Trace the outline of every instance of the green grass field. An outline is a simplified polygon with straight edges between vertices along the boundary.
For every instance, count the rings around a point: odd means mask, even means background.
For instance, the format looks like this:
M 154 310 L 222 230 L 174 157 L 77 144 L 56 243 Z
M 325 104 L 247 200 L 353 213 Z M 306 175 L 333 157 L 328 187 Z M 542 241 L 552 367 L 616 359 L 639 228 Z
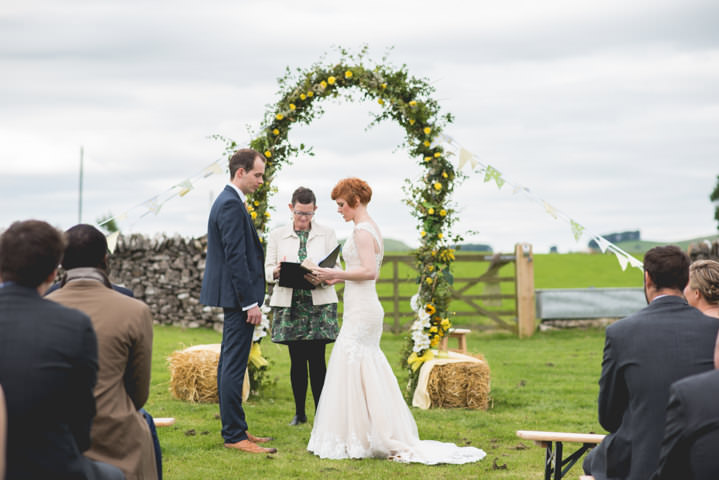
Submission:
M 334 461 L 318 459 L 305 450 L 311 429 L 309 425 L 294 427 L 287 426 L 295 411 L 289 381 L 289 360 L 286 347 L 263 340 L 263 354 L 270 360 L 269 385 L 260 398 L 252 398 L 245 405 L 251 430 L 257 434 L 274 436 L 279 453 L 273 456 L 245 454 L 223 448 L 217 404 L 192 404 L 175 399 L 169 393 L 170 375 L 166 358 L 174 351 L 192 345 L 220 342 L 220 333 L 205 329 L 183 330 L 175 327 L 159 326 L 155 328 L 152 388 L 148 409 L 155 417 L 176 417 L 175 426 L 160 428 L 159 433 L 164 455 L 165 479 L 172 480 L 245 478 L 362 479 L 388 478 L 433 479 L 538 479 L 543 477 L 544 450 L 515 436 L 517 429 L 604 433 L 597 421 L 596 405 L 604 332 L 600 329 L 542 332 L 521 340 L 507 333 L 471 333 L 468 340 L 469 351 L 485 355 L 492 372 L 491 408 L 487 411 L 460 409 L 412 410 L 422 438 L 473 445 L 485 450 L 488 456 L 477 464 L 428 466 L 399 464 L 379 459 Z M 536 288 L 551 288 L 641 286 L 641 272 L 631 268 L 623 273 L 613 255 L 567 254 L 568 255 L 535 255 Z M 381 344 L 403 388 L 408 376 L 398 362 L 405 335 L 385 333 Z M 566 478 L 578 478 L 581 466 L 575 466 Z M 308 417 L 313 418 L 312 403 L 308 394 Z

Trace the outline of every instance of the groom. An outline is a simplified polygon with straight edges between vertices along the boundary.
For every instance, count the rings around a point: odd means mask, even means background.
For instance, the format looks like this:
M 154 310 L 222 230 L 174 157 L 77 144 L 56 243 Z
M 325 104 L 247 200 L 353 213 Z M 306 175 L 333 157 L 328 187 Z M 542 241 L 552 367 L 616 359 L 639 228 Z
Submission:
M 265 158 L 253 149 L 240 149 L 229 159 L 230 182 L 220 194 L 211 208 L 208 224 L 206 265 L 203 278 L 200 301 L 204 305 L 224 307 L 223 335 L 217 377 L 222 433 L 225 447 L 252 453 L 275 453 L 277 449 L 261 447 L 258 443 L 265 443 L 273 439 L 253 436 L 249 433 L 242 404 L 242 387 L 252 341 L 254 327 L 260 323 L 262 318 L 260 307 L 263 303 L 265 290 L 264 271 L 264 250 L 245 205 L 246 195 L 256 191 L 263 182 Z

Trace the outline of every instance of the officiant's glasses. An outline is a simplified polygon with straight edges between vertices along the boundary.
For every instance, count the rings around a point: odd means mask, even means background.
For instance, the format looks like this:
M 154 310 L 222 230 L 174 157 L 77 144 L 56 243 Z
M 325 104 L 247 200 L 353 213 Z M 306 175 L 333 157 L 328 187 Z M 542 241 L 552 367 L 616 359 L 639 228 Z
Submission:
M 309 217 L 314 216 L 315 213 L 313 212 L 303 212 L 294 210 L 293 213 L 295 215 Z

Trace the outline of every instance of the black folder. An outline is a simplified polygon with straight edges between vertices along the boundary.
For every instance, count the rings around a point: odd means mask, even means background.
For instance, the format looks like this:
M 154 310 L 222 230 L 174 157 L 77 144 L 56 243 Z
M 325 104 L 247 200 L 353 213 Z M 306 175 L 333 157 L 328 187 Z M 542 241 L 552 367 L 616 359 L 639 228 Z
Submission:
M 304 274 L 311 273 L 311 269 L 316 265 L 307 259 L 301 263 L 293 262 L 281 262 L 278 285 L 284 287 L 302 289 L 313 289 L 316 287 L 305 279 Z M 319 267 L 328 268 L 335 266 L 341 248 L 338 244 L 328 255 L 319 262 Z

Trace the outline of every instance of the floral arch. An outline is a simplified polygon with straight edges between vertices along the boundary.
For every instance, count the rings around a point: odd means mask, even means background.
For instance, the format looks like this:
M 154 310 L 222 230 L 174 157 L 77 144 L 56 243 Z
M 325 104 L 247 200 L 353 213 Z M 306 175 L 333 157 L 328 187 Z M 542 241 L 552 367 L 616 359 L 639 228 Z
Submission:
M 250 198 L 249 208 L 258 232 L 264 237 L 269 216 L 268 198 L 274 191 L 272 180 L 289 159 L 301 151 L 312 153 L 304 144 L 292 145 L 288 139 L 288 131 L 297 124 L 310 124 L 316 116 L 322 114 L 321 100 L 338 97 L 353 100 L 352 93 L 359 92 L 361 100 L 370 100 L 381 105 L 381 113 L 375 114 L 370 127 L 384 120 L 393 120 L 405 130 L 405 137 L 402 144 L 424 169 L 424 174 L 415 181 L 405 180 L 406 202 L 417 219 L 421 245 L 415 252 L 418 275 L 418 294 L 411 300 L 416 317 L 403 354 L 403 360 L 411 372 L 408 393 L 413 392 L 421 363 L 433 357 L 430 348 L 436 346 L 451 324 L 449 311 L 451 276 L 450 267 L 455 257 L 452 247 L 460 238 L 451 234 L 455 211 L 448 200 L 455 186 L 464 177 L 448 159 L 449 154 L 438 142 L 443 127 L 452 121 L 451 114 L 441 114 L 438 103 L 430 96 L 435 90 L 427 81 L 410 76 L 405 66 L 395 68 L 382 64 L 368 66 L 365 61 L 366 47 L 357 56 L 340 49 L 341 59 L 333 64 L 316 63 L 307 69 L 288 70 L 280 80 L 279 102 L 268 107 L 262 125 L 249 145 L 266 156 L 266 181 Z M 227 149 L 232 151 L 237 145 L 232 142 Z

